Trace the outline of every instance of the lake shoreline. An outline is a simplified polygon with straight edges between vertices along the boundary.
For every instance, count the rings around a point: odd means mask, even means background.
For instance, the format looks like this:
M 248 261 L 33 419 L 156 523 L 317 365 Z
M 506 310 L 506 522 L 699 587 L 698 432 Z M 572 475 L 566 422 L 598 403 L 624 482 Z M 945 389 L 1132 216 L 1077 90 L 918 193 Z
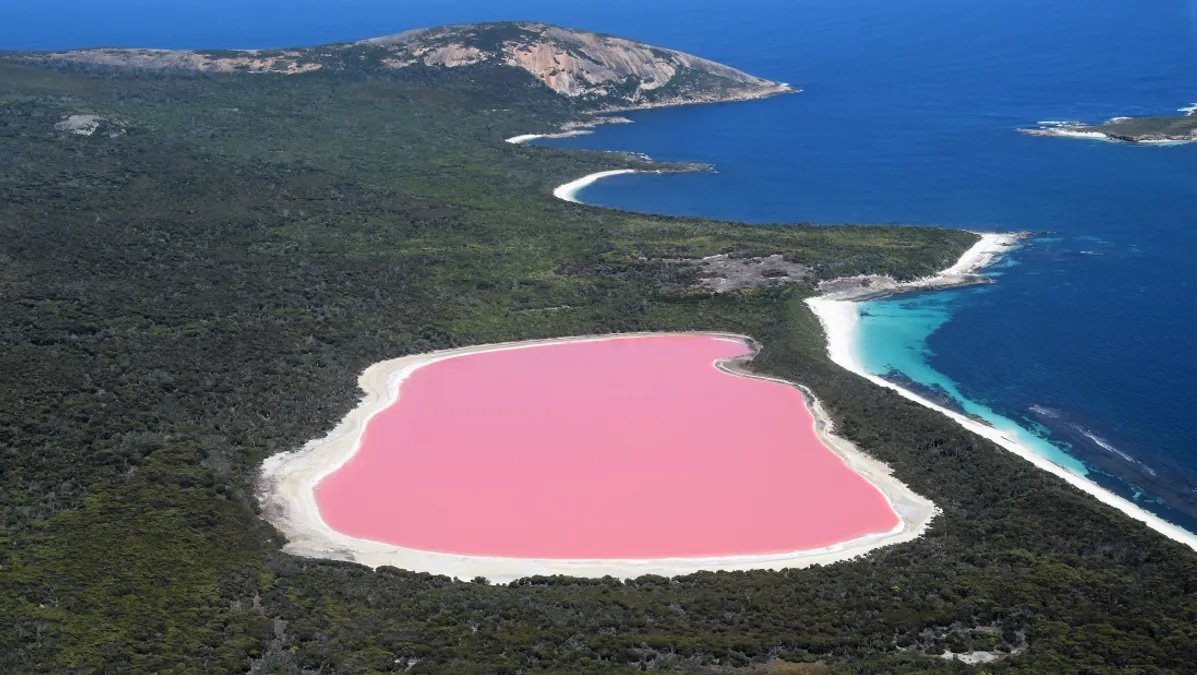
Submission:
M 700 571 L 802 568 L 853 559 L 879 548 L 916 539 L 923 534 L 940 509 L 893 477 L 891 468 L 834 433 L 834 424 L 812 393 L 801 385 L 751 372 L 745 366 L 759 350 L 758 342 L 746 336 L 711 332 L 694 333 L 634 333 L 563 338 L 477 346 L 403 357 L 374 364 L 364 371 L 358 381 L 366 396 L 326 437 L 309 442 L 301 450 L 273 455 L 263 463 L 255 489 L 265 518 L 288 538 L 284 551 L 299 556 L 350 561 L 373 567 L 389 566 L 468 579 L 481 576 L 500 583 L 530 576 L 561 574 L 570 576 L 634 578 L 648 574 L 679 576 Z M 814 430 L 824 446 L 883 495 L 900 522 L 890 531 L 865 535 L 824 548 L 776 554 L 756 554 L 684 558 L 574 560 L 471 556 L 417 550 L 356 538 L 336 531 L 323 520 L 315 498 L 316 485 L 348 462 L 360 447 L 362 436 L 371 418 L 399 400 L 401 382 L 420 367 L 448 358 L 490 351 L 517 349 L 562 343 L 679 335 L 702 335 L 746 342 L 752 353 L 718 362 L 714 366 L 731 375 L 780 383 L 800 389 L 813 419 Z

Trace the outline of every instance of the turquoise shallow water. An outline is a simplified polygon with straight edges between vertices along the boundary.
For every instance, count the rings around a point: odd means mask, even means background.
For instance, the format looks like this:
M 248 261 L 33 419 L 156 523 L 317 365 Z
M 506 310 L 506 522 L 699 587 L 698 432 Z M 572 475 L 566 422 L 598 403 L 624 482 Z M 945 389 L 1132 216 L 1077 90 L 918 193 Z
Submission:
M 354 39 L 446 22 L 530 18 L 614 33 L 688 51 L 803 88 L 805 93 L 745 104 L 686 107 L 631 114 L 637 124 L 605 127 L 596 135 L 554 142 L 564 147 L 642 151 L 660 159 L 712 162 L 719 174 L 614 177 L 581 192 L 585 202 L 626 209 L 760 222 L 893 223 L 1049 233 L 1029 241 L 995 269 L 996 285 L 869 302 L 859 346 L 872 372 L 938 389 L 964 410 L 998 424 L 1017 424 L 1041 453 L 1197 532 L 1197 284 L 1197 181 L 1197 146 L 1133 147 L 1100 142 L 1026 137 L 1015 130 L 1042 120 L 1100 121 L 1114 116 L 1168 114 L 1197 100 L 1197 3 L 1191 0 L 1133 3 L 1122 0 L 921 0 L 915 4 L 874 0 L 673 0 L 584 3 L 526 0 L 497 3 L 478 0 L 252 0 L 1 3 L 0 48 L 45 49 L 103 45 L 175 47 L 274 47 Z
M 742 26 L 702 31 L 707 53 L 803 88 L 805 93 L 755 103 L 644 112 L 632 115 L 637 124 L 604 128 L 596 135 L 552 143 L 559 146 L 641 151 L 662 159 L 713 162 L 720 173 L 688 176 L 618 176 L 582 191 L 582 201 L 621 208 L 771 222 L 794 221 L 944 225 L 986 231 L 1029 231 L 1038 233 L 991 271 L 997 284 L 876 301 L 866 304 L 858 350 L 869 371 L 936 397 L 999 428 L 1054 461 L 1190 530 L 1197 531 L 1197 364 L 1191 354 L 1197 335 L 1197 271 L 1191 263 L 1197 232 L 1197 146 L 1137 147 L 1096 141 L 1034 138 L 1016 132 L 1041 120 L 1102 120 L 1121 115 L 1173 114 L 1197 98 L 1197 47 L 1193 3 L 1160 4 L 1153 13 L 1117 0 L 900 4 L 854 0 L 843 3 L 800 2 L 742 17 Z
M 1000 414 L 985 404 L 969 398 L 960 389 L 958 383 L 929 364 L 934 355 L 928 344 L 928 339 L 951 320 L 958 305 L 968 300 L 967 293 L 960 291 L 934 291 L 908 294 L 859 303 L 858 308 L 860 319 L 859 330 L 854 348 L 859 362 L 868 372 L 886 377 L 940 404 L 979 420 L 999 430 L 1009 438 L 1079 475 L 1089 474 L 1089 468 L 1081 461 L 1069 454 L 1058 440 L 1052 439 L 1050 430 L 1039 424 L 1019 423 Z

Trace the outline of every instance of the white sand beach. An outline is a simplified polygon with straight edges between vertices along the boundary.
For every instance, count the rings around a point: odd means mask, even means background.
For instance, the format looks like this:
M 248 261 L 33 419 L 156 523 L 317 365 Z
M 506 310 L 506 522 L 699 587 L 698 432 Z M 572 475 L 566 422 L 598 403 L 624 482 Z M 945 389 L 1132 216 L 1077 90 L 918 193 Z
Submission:
M 624 339 L 657 335 L 644 333 L 569 338 L 488 345 L 429 353 L 380 362 L 366 369 L 358 379 L 365 398 L 326 437 L 309 442 L 302 449 L 269 457 L 263 464 L 256 488 L 264 517 L 287 537 L 286 552 L 301 556 L 352 561 L 373 567 L 387 566 L 466 579 L 482 576 L 496 582 L 509 582 L 526 576 L 557 574 L 596 578 L 608 575 L 627 579 L 649 574 L 672 576 L 702 571 L 800 568 L 853 559 L 876 549 L 921 537 L 939 509 L 893 477 L 889 467 L 858 450 L 853 444 L 835 435 L 833 424 L 812 394 L 800 386 L 812 413 L 815 431 L 824 444 L 884 495 L 901 523 L 889 532 L 873 534 L 825 548 L 780 554 L 694 558 L 563 560 L 466 556 L 415 550 L 347 536 L 332 529 L 322 518 L 313 491 L 319 482 L 349 461 L 360 447 L 362 435 L 370 418 L 399 399 L 401 382 L 420 367 L 457 356 L 488 351 L 519 349 L 560 342 Z M 744 369 L 751 355 L 716 363 L 719 368 L 739 376 L 760 377 Z M 745 336 L 716 333 L 700 334 L 746 342 Z M 760 378 L 795 386 L 781 379 Z
M 1173 540 L 1197 549 L 1197 536 L 1171 523 L 1102 487 L 1046 459 L 1027 447 L 1016 442 L 992 427 L 941 406 L 868 371 L 861 365 L 856 354 L 859 319 L 858 300 L 867 295 L 873 297 L 878 294 L 849 289 L 827 294 L 806 301 L 822 324 L 828 341 L 828 354 L 834 363 L 881 386 L 894 390 L 905 398 L 945 415 L 967 429 L 988 439 L 1100 500 Z M 986 233 L 979 242 L 967 251 L 956 264 L 929 278 L 904 284 L 894 284 L 892 292 L 957 285 L 962 276 L 972 274 L 995 261 L 1018 236 Z
M 593 134 L 594 132 L 588 129 L 576 129 L 574 130 L 544 134 L 524 134 L 505 139 L 505 142 L 512 144 L 522 144 L 539 139 L 560 139 Z
M 620 116 L 600 116 L 585 120 L 569 122 L 565 124 L 556 132 L 537 134 L 523 134 L 505 139 L 508 144 L 522 144 L 539 139 L 561 139 L 594 134 L 594 129 L 600 126 L 612 124 L 632 124 L 633 120 Z
M 962 280 L 973 276 L 980 270 L 996 261 L 1012 246 L 1016 244 L 1024 235 L 1016 233 L 980 233 L 980 240 L 967 250 L 955 264 L 933 276 L 911 282 L 910 286 L 922 288 L 954 284 Z
M 593 173 L 559 186 L 553 190 L 553 195 L 559 199 L 574 203 L 581 203 L 577 198 L 577 194 L 583 189 L 599 180 L 611 176 L 634 173 L 644 173 L 639 171 L 631 169 L 623 169 L 619 170 L 612 170 Z

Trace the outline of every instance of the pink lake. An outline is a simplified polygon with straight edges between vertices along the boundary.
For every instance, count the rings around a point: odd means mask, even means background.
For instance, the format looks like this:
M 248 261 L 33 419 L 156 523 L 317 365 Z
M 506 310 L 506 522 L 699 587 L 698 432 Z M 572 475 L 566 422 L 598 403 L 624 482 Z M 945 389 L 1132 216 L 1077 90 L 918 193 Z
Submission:
M 371 419 L 353 459 L 316 485 L 316 502 L 327 525 L 346 535 L 425 551 L 514 558 L 589 559 L 700 557 L 784 553 L 818 548 L 895 528 L 900 521 L 881 492 L 820 443 L 801 392 L 782 384 L 735 376 L 715 369 L 714 361 L 751 352 L 743 342 L 703 335 L 637 337 L 551 344 L 452 357 L 420 368 L 402 382 L 398 400 Z

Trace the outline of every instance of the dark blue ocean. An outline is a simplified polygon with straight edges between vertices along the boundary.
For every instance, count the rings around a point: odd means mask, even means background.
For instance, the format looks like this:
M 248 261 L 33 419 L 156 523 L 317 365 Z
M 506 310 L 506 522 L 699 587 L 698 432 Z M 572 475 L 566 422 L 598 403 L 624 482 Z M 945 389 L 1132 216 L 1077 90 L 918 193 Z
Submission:
M 805 93 L 757 102 L 648 111 L 631 115 L 637 124 L 604 128 L 596 135 L 555 142 L 566 147 L 631 150 L 661 159 L 714 162 L 718 174 L 619 177 L 598 183 L 580 195 L 589 203 L 646 211 L 771 222 L 898 223 L 1041 233 L 993 270 L 995 285 L 868 302 L 859 347 L 870 370 L 906 378 L 957 398 L 959 406 L 992 419 L 1010 420 L 1057 449 L 1072 468 L 1197 532 L 1197 357 L 1197 146 L 1136 147 L 1084 140 L 1031 138 L 1014 131 L 1042 120 L 1098 121 L 1121 115 L 1170 114 L 1197 101 L 1197 7 L 1193 1 L 1033 0 L 833 0 L 656 0 L 461 2 L 426 0 L 158 0 L 40 3 L 0 0 L 0 49 L 55 49 L 93 46 L 210 47 L 279 47 L 355 39 L 440 23 L 506 19 L 535 19 L 623 35 L 692 52 L 800 87 Z

